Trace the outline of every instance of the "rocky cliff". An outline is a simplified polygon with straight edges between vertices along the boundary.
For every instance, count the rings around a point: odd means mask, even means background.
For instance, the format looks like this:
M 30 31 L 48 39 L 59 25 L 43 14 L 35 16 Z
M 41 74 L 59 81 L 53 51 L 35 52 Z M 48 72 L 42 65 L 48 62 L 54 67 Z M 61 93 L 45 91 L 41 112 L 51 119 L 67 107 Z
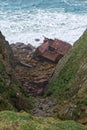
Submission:
M 13 51 L 14 55 L 17 60 L 15 67 L 15 71 L 17 79 L 19 79 L 23 86 L 27 92 L 28 93 L 31 95 L 36 96 L 40 96 L 44 94 L 44 90 L 50 79 L 52 75 L 54 69 L 56 65 L 56 64 L 50 61 L 43 59 L 45 58 L 40 58 L 36 56 L 35 57 L 35 52 L 36 48 L 29 44 L 25 45 L 27 44 L 21 43 L 14 43 L 16 44 L 11 44 L 11 47 Z
M 15 65 L 13 53 L 11 47 L 10 47 L 8 42 L 6 41 L 4 36 L 3 36 L 1 32 L 0 33 L 0 110 L 11 110 L 13 109 L 20 110 L 22 109 L 30 111 L 29 110 L 30 106 L 31 108 L 31 103 L 29 102 L 30 103 L 26 102 L 28 103 L 25 102 L 29 100 L 29 98 L 27 98 L 23 92 L 23 90 L 19 81 L 15 78 L 15 74 L 14 71 Z
M 84 33 L 74 45 L 72 50 L 59 62 L 56 68 L 55 73 L 49 85 L 49 88 L 47 92 L 47 95 L 57 99 L 57 104 L 55 108 L 58 116 L 59 117 L 63 119 L 73 119 L 77 120 L 77 121 L 87 125 L 87 29 Z

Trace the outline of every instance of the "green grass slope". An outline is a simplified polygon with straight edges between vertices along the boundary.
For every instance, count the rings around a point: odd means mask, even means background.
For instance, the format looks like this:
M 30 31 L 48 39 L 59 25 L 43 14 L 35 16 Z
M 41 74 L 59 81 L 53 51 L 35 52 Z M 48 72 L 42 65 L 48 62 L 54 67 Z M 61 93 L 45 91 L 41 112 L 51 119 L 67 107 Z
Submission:
M 49 85 L 50 86 L 48 90 L 47 91 L 47 95 L 51 95 L 57 99 L 57 108 L 58 116 L 64 119 L 78 119 L 82 120 L 82 122 L 87 124 L 87 29 L 82 36 L 80 38 L 74 45 L 73 49 L 59 62 L 55 71 L 55 73 L 51 82 Z
M 63 121 L 49 117 L 50 118 L 40 118 L 34 117 L 30 115 L 25 112 L 18 113 L 14 112 L 6 111 L 2 111 L 4 112 L 0 112 L 0 130 L 87 130 L 87 128 L 85 128 L 81 125 L 78 124 L 73 121 Z

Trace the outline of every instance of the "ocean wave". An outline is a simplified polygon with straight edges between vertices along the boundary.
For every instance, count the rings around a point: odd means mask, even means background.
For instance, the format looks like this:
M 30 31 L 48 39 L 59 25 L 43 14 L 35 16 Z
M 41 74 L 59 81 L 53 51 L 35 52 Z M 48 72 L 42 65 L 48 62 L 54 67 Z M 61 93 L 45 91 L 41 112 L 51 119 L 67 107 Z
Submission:
M 78 6 L 76 7 L 81 6 L 87 6 L 87 0 L 64 0 L 65 3 L 71 6 L 73 5 L 74 6 Z
M 3 9 L 9 10 L 11 9 L 12 11 L 22 9 L 26 9 L 24 10 L 36 8 L 41 9 L 48 9 L 52 8 L 50 9 L 55 8 L 53 9 L 57 8 L 57 9 L 59 8 L 60 10 L 63 9 L 68 12 L 84 13 L 86 12 L 87 14 L 87 0 L 0 0 L 0 9 L 4 10 Z
M 38 46 L 42 41 L 44 37 L 42 36 L 45 36 L 51 38 L 58 38 L 66 41 L 72 44 L 76 41 L 87 27 L 87 13 L 84 13 L 80 12 L 77 10 L 79 13 L 76 12 L 77 7 L 73 11 L 74 8 L 69 5 L 68 5 L 67 1 L 70 4 L 74 4 L 70 2 L 75 0 L 68 1 L 70 0 L 54 0 L 54 2 L 49 0 L 24 0 L 11 0 L 13 1 L 8 0 L 0 0 L 1 1 L 2 1 L 2 6 L 0 2 L 0 29 L 6 37 L 6 38 L 10 43 L 17 42 L 31 43 L 35 46 Z M 40 42 L 35 42 L 36 37 L 40 39 Z M 49 6 L 49 8 L 45 8 L 45 6 Z M 69 10 L 67 12 L 67 6 Z M 34 8 L 29 8 L 32 6 Z M 86 2 L 86 0 L 83 1 Z M 25 3 L 29 2 L 28 3 L 28 4 Z M 78 0 L 80 1 L 82 0 Z
M 37 38 L 41 39 L 40 43 L 42 42 L 43 36 L 46 36 L 50 38 L 58 38 L 66 41 L 71 43 L 71 44 L 77 40 L 79 36 L 80 36 L 87 26 L 87 15 L 75 14 L 71 13 L 59 12 L 59 10 L 48 10 L 34 9 L 31 11 L 32 10 L 23 11 L 25 10 L 14 11 L 16 12 L 7 11 L 2 13 L 0 23 L 0 28 L 6 37 L 9 42 L 10 40 L 10 43 L 20 41 L 20 42 L 31 43 L 36 46 L 40 44 L 39 43 L 35 43 L 35 38 Z

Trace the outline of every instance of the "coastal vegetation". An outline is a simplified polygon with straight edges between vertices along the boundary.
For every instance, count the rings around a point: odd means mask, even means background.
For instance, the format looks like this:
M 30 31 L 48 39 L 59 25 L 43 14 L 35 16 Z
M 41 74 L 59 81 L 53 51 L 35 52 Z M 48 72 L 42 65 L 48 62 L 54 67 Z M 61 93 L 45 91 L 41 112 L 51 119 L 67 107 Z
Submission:
M 58 104 L 57 108 L 58 116 L 64 119 L 73 119 L 71 118 L 78 120 L 76 119 L 80 119 L 83 120 L 81 121 L 86 123 L 87 111 L 86 113 L 87 107 L 87 29 L 82 36 L 76 41 L 72 49 L 58 64 L 56 68 L 55 73 L 49 85 L 48 90 L 46 93 L 47 95 L 51 95 L 52 97 L 57 99 Z
M 24 90 L 21 86 L 21 84 L 16 78 L 14 68 L 15 66 L 13 53 L 11 49 L 9 44 L 8 43 L 5 39 L 5 38 L 0 31 L 0 110 L 14 110 L 18 111 L 22 109 L 28 111 L 29 113 L 30 108 L 34 107 L 33 106 L 33 102 L 34 104 L 33 98 L 32 98 L 27 95 L 27 97 Z
M 85 129 L 82 125 L 75 123 L 77 122 L 71 121 L 61 121 L 61 120 L 50 117 L 45 118 L 41 117 L 34 117 L 27 113 L 22 111 L 23 112 L 18 113 L 13 111 L 2 111 L 4 112 L 0 112 L 0 129 L 3 130 L 8 130 L 6 129 L 13 130 L 87 130 L 86 127 Z

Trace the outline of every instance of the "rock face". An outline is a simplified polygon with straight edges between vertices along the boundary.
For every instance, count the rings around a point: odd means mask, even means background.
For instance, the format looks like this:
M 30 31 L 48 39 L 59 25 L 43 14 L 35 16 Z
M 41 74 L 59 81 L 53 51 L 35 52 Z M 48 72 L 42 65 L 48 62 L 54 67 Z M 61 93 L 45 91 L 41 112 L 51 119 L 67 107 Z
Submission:
M 44 117 L 49 117 L 53 115 L 54 115 L 54 111 L 55 111 L 54 107 L 55 105 L 55 101 L 51 99 L 45 98 L 37 98 L 35 104 L 34 108 L 31 110 L 31 114 L 35 115 L 33 116 Z
M 4 36 L 3 36 L 1 32 L 0 33 L 0 61 L 3 62 L 4 66 L 6 66 L 6 68 L 9 74 L 10 72 L 9 68 L 10 70 L 13 66 L 14 68 L 14 62 L 13 57 L 14 59 L 13 54 L 13 53 L 10 47 L 8 42 L 6 41 Z
M 15 58 L 18 58 L 20 60 L 21 58 L 21 61 L 26 61 L 24 60 L 28 61 L 29 57 L 30 59 L 32 55 L 35 50 L 35 46 L 34 48 L 31 44 L 26 45 L 23 43 L 17 42 L 19 43 L 11 44 L 11 47 L 13 51 Z M 26 58 L 26 56 L 27 56 L 27 57 Z
M 10 110 L 14 109 L 21 110 L 21 109 L 28 110 L 29 112 L 29 107 L 31 106 L 29 102 L 29 104 L 27 103 L 26 105 L 26 100 L 28 100 L 24 94 L 23 93 L 23 92 L 20 82 L 16 79 L 15 74 L 15 70 L 14 70 L 16 65 L 17 61 L 16 61 L 11 48 L 9 44 L 5 39 L 5 38 L 0 31 L 0 110 Z M 25 106 L 22 105 L 25 104 Z
M 17 44 L 12 44 L 11 47 L 14 53 L 14 55 L 16 59 L 16 61 L 18 61 L 16 65 L 15 72 L 16 70 L 16 76 L 21 82 L 26 91 L 31 95 L 35 96 L 39 95 L 40 96 L 44 94 L 44 90 L 49 81 L 49 80 L 51 77 L 53 72 L 56 65 L 56 64 L 49 61 L 44 60 L 34 56 L 35 51 L 36 49 L 32 46 L 30 44 L 26 45 L 22 43 L 15 43 Z
M 47 91 L 47 95 L 52 95 L 57 98 L 58 103 L 56 107 L 56 109 L 58 117 L 59 117 L 63 119 L 74 119 L 83 124 L 87 125 L 87 30 L 86 30 L 79 40 L 75 43 L 73 49 L 59 62 L 57 66 L 53 77 L 52 80 L 49 85 L 49 89 Z
M 20 43 L 12 44 L 11 47 L 14 53 L 14 55 L 18 62 L 16 66 L 16 74 L 17 78 L 21 81 L 24 87 L 27 91 L 29 93 L 35 96 L 39 95 L 40 96 L 44 94 L 44 90 L 50 79 L 53 73 L 54 69 L 56 65 L 55 61 L 56 62 L 62 58 L 67 52 L 71 47 L 71 45 L 67 43 L 56 39 L 54 40 L 45 38 L 44 41 L 44 43 L 39 47 L 37 49 L 35 48 L 31 45 L 30 44 L 26 45 L 22 43 Z M 47 51 L 46 51 L 49 47 L 51 49 Z M 47 57 L 44 57 L 45 55 Z M 43 54 L 44 56 L 42 56 Z M 49 60 L 46 60 L 47 59 Z
M 2 74 L 4 79 L 8 81 L 7 85 L 8 83 L 7 87 L 8 86 L 11 84 L 11 79 L 14 79 L 13 73 L 13 69 L 11 68 L 14 68 L 14 59 L 13 61 L 14 57 L 13 54 L 8 42 L 6 41 L 4 36 L 3 36 L 1 32 L 0 33 L 0 66 L 3 66 L 1 67 L 3 72 L 0 74 Z

